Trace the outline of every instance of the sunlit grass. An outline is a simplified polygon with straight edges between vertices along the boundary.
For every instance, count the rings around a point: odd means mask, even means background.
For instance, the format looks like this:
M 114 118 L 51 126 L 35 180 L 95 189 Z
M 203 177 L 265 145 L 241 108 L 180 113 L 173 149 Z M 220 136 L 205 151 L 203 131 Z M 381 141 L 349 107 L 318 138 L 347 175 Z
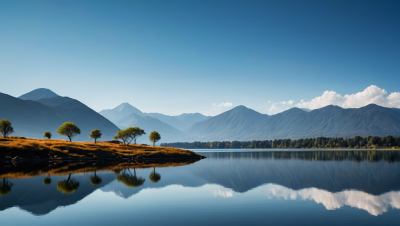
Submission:
M 118 158 L 131 157 L 154 158 L 179 158 L 188 157 L 199 158 L 199 155 L 191 151 L 182 149 L 165 147 L 152 146 L 131 144 L 127 146 L 123 144 L 106 142 L 97 142 L 96 144 L 93 142 L 70 142 L 63 140 L 33 139 L 17 137 L 11 137 L 9 138 L 0 138 L 0 157 L 3 156 L 5 158 L 18 156 L 24 158 L 46 158 L 61 159 L 74 157 L 75 158 Z

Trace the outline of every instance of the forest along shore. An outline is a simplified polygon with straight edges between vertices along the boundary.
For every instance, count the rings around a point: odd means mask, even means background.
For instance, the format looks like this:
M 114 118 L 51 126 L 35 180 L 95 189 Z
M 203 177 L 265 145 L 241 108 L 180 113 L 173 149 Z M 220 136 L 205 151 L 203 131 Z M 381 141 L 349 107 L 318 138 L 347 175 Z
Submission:
M 30 163 L 44 161 L 131 161 L 139 161 L 150 160 L 155 161 L 159 160 L 161 161 L 181 159 L 194 160 L 204 159 L 205 157 L 188 150 L 176 148 L 162 147 L 143 145 L 132 144 L 126 145 L 118 141 L 107 141 L 94 143 L 92 142 L 69 142 L 64 140 L 32 139 L 21 137 L 10 137 L 8 138 L 0 138 L 0 162 L 9 163 L 16 165 L 29 161 Z

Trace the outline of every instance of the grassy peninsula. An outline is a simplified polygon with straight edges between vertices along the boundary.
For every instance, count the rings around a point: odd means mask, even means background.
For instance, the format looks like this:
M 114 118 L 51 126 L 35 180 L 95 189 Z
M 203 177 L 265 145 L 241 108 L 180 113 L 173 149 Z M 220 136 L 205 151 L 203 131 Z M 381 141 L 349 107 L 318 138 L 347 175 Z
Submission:
M 126 145 L 117 141 L 101 142 L 94 143 L 92 142 L 70 142 L 63 140 L 32 139 L 21 137 L 10 137 L 6 138 L 0 138 L 0 161 L 13 163 L 14 165 L 26 161 L 40 161 L 44 160 L 51 161 L 60 161 L 64 160 L 75 161 L 101 160 L 123 161 L 165 160 L 185 159 L 190 160 L 205 158 L 191 151 L 177 148 L 162 147 L 132 144 Z

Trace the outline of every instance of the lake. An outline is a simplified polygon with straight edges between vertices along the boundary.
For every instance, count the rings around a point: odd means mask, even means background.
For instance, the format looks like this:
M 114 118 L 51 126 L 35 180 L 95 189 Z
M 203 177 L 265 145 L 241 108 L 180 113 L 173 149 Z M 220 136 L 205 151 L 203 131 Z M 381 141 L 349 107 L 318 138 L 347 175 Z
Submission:
M 193 150 L 208 158 L 196 162 L 164 167 L 133 167 L 110 170 L 96 169 L 96 163 L 83 169 L 76 165 L 52 165 L 52 174 L 45 173 L 46 169 L 22 170 L 7 174 L 5 170 L 12 171 L 12 167 L 2 171 L 0 205 L 0 213 L 1 225 L 191 225 L 385 225 L 398 225 L 400 210 L 400 151 L 380 151 L 274 150 L 252 150 Z

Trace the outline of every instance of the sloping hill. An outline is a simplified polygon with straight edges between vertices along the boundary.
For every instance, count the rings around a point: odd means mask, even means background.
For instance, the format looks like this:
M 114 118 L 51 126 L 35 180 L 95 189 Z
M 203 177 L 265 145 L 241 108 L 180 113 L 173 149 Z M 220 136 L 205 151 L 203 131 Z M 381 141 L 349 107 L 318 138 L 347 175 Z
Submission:
M 0 119 L 7 119 L 11 122 L 15 132 L 11 135 L 16 136 L 23 136 L 28 137 L 39 138 L 43 137 L 43 133 L 46 131 L 50 131 L 54 135 L 56 135 L 56 131 L 58 127 L 67 120 L 60 115 L 56 113 L 53 109 L 45 105 L 35 101 L 27 100 L 23 100 L 11 96 L 6 94 L 0 93 Z
M 180 141 L 184 134 L 180 131 L 165 123 L 157 119 L 148 116 L 142 117 L 136 114 L 132 113 L 132 114 L 126 116 L 120 120 L 116 124 L 122 129 L 129 127 L 139 127 L 145 131 L 147 134 L 138 139 L 138 142 L 145 143 L 149 143 L 148 136 L 152 131 L 156 131 L 160 133 L 163 142 Z
M 52 91 L 48 89 L 42 88 L 38 88 L 40 89 L 36 89 L 30 92 L 20 96 L 19 99 L 26 100 L 34 100 L 34 101 L 45 98 L 49 98 L 58 97 L 58 95 Z
M 74 122 L 81 130 L 81 134 L 75 137 L 73 141 L 91 141 L 89 134 L 92 129 L 100 129 L 103 135 L 100 140 L 111 140 L 118 130 L 118 128 L 108 120 L 77 100 L 66 97 L 57 97 L 41 99 L 37 101 L 28 100 L 24 100 L 10 96 L 6 94 L 0 93 L 0 119 L 4 118 L 10 120 L 15 131 L 12 135 L 17 136 L 21 136 L 33 138 L 43 138 L 43 133 L 46 131 L 52 132 L 53 138 L 60 139 L 65 139 L 67 138 L 58 136 L 57 132 L 57 128 L 65 122 Z
M 100 129 L 103 134 L 101 140 L 111 140 L 117 132 L 120 129 L 107 119 L 96 112 L 82 103 L 74 99 L 67 97 L 56 97 L 52 98 L 41 99 L 37 101 L 47 106 L 67 121 L 74 122 L 81 130 L 81 135 L 77 136 L 76 140 L 90 140 L 89 136 L 90 132 L 94 129 Z
M 202 122 L 199 122 L 184 131 L 188 134 L 185 140 L 198 141 L 216 141 L 231 140 L 241 136 L 243 136 L 244 132 L 250 128 L 257 123 L 258 123 L 269 117 L 268 115 L 265 115 L 243 106 L 238 106 L 228 111 Z
M 152 117 L 158 119 L 163 122 L 177 129 L 182 131 L 188 128 L 198 122 L 207 120 L 208 119 L 212 117 L 208 116 L 205 116 L 199 113 L 187 113 L 176 116 L 171 116 L 158 113 L 144 113 L 144 115 Z

